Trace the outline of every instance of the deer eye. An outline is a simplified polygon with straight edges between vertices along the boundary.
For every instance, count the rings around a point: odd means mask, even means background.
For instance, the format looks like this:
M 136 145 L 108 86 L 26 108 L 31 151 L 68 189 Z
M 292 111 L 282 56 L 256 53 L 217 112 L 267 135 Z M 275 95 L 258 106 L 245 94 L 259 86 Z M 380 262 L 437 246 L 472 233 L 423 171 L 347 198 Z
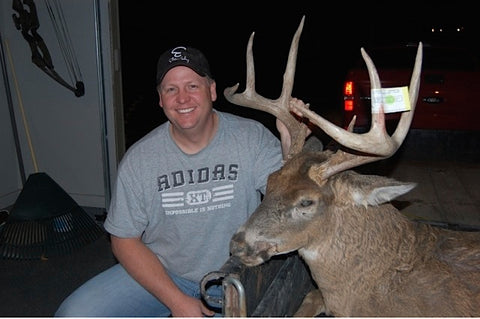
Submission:
M 300 203 L 300 206 L 303 207 L 308 207 L 312 205 L 313 204 L 313 200 L 306 199 L 302 199 Z

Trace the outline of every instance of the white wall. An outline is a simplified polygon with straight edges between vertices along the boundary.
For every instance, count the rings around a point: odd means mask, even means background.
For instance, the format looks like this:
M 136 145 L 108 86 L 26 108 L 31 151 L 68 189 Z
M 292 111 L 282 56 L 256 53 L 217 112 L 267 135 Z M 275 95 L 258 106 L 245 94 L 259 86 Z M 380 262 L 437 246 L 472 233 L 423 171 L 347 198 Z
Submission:
M 109 201 L 110 189 L 116 174 L 116 166 L 124 151 L 123 114 L 116 7 L 117 0 L 76 0 L 60 1 L 74 50 L 85 85 L 85 95 L 76 98 L 73 92 L 60 85 L 32 63 L 30 47 L 14 24 L 11 14 L 18 14 L 12 8 L 12 0 L 0 0 L 0 32 L 3 41 L 8 77 L 26 177 L 35 172 L 45 172 L 67 192 L 81 206 L 106 207 Z M 17 160 L 13 128 L 11 124 L 5 82 L 2 76 L 0 85 L 0 209 L 13 205 L 23 187 L 20 167 Z M 67 69 L 44 1 L 34 0 L 37 9 L 40 26 L 37 31 L 48 47 L 56 72 L 69 81 Z M 26 126 L 22 116 L 22 105 L 25 114 Z M 28 128 L 30 139 L 26 135 Z

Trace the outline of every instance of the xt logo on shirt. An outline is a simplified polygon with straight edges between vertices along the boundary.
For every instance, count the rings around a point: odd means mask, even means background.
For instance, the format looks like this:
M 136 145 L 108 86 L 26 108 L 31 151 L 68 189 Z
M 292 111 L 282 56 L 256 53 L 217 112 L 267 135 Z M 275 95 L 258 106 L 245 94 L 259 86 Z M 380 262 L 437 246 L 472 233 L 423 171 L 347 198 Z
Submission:
M 161 191 L 162 206 L 165 210 L 166 215 L 189 214 L 210 211 L 231 206 L 231 201 L 234 197 L 234 183 L 215 185 L 215 182 L 224 181 L 228 181 L 235 182 L 238 177 L 238 164 L 232 164 L 228 165 L 220 164 L 211 169 L 206 167 L 195 170 L 175 171 L 165 175 L 159 176 L 157 180 L 159 193 Z M 206 188 L 188 191 L 189 186 L 205 183 Z M 186 188 L 187 190 L 181 191 Z

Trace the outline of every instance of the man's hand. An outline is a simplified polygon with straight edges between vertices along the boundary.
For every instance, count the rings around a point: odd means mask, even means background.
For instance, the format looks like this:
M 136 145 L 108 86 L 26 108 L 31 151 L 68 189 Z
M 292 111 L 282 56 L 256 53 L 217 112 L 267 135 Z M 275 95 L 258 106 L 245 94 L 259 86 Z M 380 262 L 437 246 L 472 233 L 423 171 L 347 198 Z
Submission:
M 303 115 L 299 110 L 303 108 L 304 109 L 308 109 L 310 108 L 310 104 L 308 103 L 304 103 L 301 99 L 295 98 L 292 97 L 289 102 L 289 110 L 297 115 L 297 116 L 302 117 L 303 117 Z
M 212 316 L 216 313 L 205 306 L 201 300 L 185 295 L 182 300 L 171 307 L 172 317 L 197 317 Z

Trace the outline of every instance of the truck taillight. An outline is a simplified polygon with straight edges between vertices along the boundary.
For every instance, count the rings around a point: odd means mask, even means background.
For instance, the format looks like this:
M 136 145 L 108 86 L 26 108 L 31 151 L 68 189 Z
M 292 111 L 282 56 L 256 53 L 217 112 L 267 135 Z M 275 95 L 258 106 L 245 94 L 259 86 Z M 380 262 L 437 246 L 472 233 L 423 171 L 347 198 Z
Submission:
M 347 111 L 353 111 L 354 106 L 353 108 L 354 103 L 353 100 L 344 100 L 344 110 Z
M 346 81 L 344 85 L 344 95 L 347 96 L 353 97 L 354 88 L 353 81 Z
M 354 85 L 353 81 L 346 81 L 344 84 L 344 110 L 347 111 L 353 111 L 354 107 L 354 95 L 353 97 L 354 91 Z

